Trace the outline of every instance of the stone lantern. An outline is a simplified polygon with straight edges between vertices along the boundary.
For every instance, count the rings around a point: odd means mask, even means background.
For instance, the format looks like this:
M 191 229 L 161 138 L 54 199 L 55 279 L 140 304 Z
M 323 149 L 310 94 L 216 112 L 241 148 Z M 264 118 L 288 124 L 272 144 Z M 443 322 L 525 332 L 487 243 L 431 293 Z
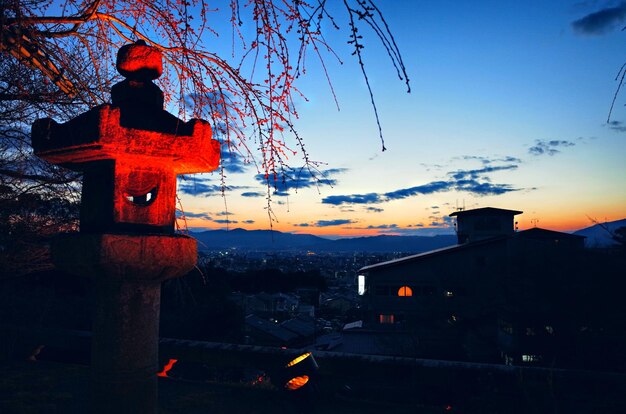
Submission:
M 184 122 L 163 109 L 163 93 L 152 81 L 162 74 L 162 54 L 156 49 L 140 41 L 120 48 L 116 68 L 126 79 L 112 87 L 112 103 L 96 107 L 63 124 L 47 119 L 36 120 L 32 128 L 32 143 L 36 155 L 48 161 L 83 173 L 80 232 L 62 235 L 52 242 L 52 254 L 55 264 L 66 271 L 94 279 L 95 296 L 93 326 L 92 357 L 94 412 L 111 413 L 155 413 L 158 409 L 157 389 L 158 339 L 161 281 L 187 274 L 195 266 L 197 255 L 196 240 L 174 233 L 175 216 L 176 175 L 215 171 L 219 162 L 219 143 L 212 139 L 211 125 L 201 119 Z

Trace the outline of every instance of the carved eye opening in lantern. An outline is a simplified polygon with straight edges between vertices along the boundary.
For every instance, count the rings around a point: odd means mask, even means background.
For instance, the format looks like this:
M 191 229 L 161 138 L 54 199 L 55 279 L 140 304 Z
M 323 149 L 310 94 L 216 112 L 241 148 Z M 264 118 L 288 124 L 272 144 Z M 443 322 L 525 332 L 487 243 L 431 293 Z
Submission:
M 285 388 L 292 391 L 296 390 L 302 387 L 308 383 L 309 379 L 308 375 L 305 375 L 301 376 L 295 377 L 291 379 L 285 384 Z
M 126 199 L 130 202 L 138 206 L 147 206 L 153 203 L 156 198 L 158 190 L 158 187 L 154 187 L 149 191 L 145 193 L 136 195 L 132 195 L 128 193 L 125 194 Z

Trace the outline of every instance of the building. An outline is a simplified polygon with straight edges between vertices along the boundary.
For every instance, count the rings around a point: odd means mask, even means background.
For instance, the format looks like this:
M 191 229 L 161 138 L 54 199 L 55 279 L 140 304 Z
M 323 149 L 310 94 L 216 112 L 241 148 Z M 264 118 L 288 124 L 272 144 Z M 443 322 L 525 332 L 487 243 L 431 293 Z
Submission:
M 419 357 L 482 361 L 535 362 L 548 357 L 550 337 L 554 331 L 548 318 L 550 302 L 536 294 L 554 271 L 554 266 L 543 266 L 546 262 L 554 263 L 554 259 L 565 260 L 584 248 L 584 237 L 537 228 L 518 232 L 514 217 L 523 212 L 494 208 L 480 208 L 450 214 L 455 217 L 459 244 L 449 247 L 360 268 L 358 276 L 359 291 L 365 313 L 364 328 L 385 335 L 400 332 L 412 335 L 415 346 L 413 355 Z

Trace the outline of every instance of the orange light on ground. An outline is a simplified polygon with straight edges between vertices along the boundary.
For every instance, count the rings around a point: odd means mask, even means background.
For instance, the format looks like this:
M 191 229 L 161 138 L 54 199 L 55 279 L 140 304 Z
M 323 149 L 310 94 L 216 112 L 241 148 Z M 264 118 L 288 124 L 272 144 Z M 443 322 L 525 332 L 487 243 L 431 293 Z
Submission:
M 300 388 L 307 384 L 310 378 L 306 375 L 301 376 L 295 377 L 291 379 L 285 384 L 285 388 L 292 391 Z
M 299 356 L 293 360 L 289 362 L 286 366 L 288 368 L 297 364 L 305 359 L 311 355 L 311 352 L 309 352 Z
M 161 372 L 157 373 L 157 376 L 160 377 L 168 377 L 167 372 L 170 371 L 177 361 L 177 359 L 169 359 L 168 363 L 166 364 Z

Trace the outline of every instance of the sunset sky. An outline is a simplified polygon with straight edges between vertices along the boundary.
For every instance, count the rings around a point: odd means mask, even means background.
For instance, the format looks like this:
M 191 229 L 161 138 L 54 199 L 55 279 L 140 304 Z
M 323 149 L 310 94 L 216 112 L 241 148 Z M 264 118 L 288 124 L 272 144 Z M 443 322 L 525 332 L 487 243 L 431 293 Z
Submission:
M 626 1 L 531 1 L 527 2 L 382 0 L 377 2 L 392 28 L 411 81 L 411 94 L 407 94 L 374 33 L 365 33 L 364 57 L 381 121 L 387 150 L 382 152 L 376 124 L 365 83 L 347 44 L 348 31 L 330 32 L 328 39 L 344 62 L 342 66 L 329 56 L 326 61 L 339 103 L 338 111 L 320 66 L 310 55 L 307 74 L 298 85 L 307 99 L 296 102 L 300 116 L 296 126 L 312 159 L 320 162 L 324 176 L 317 186 L 306 171 L 299 171 L 304 162 L 297 155 L 288 160 L 293 172 L 287 186 L 271 192 L 274 230 L 333 236 L 355 236 L 385 234 L 428 235 L 452 231 L 448 215 L 458 207 L 473 208 L 490 206 L 524 211 L 518 218 L 521 230 L 535 225 L 564 232 L 592 225 L 590 218 L 609 221 L 626 218 L 626 90 L 618 97 L 610 124 L 606 119 L 618 83 L 615 78 L 626 59 L 625 50 Z M 179 193 L 190 229 L 270 229 L 267 207 L 267 190 L 256 169 L 237 156 L 225 154 L 227 192 L 221 193 L 219 172 L 187 178 L 179 183 Z M 337 9 L 338 21 L 345 28 L 345 21 Z

